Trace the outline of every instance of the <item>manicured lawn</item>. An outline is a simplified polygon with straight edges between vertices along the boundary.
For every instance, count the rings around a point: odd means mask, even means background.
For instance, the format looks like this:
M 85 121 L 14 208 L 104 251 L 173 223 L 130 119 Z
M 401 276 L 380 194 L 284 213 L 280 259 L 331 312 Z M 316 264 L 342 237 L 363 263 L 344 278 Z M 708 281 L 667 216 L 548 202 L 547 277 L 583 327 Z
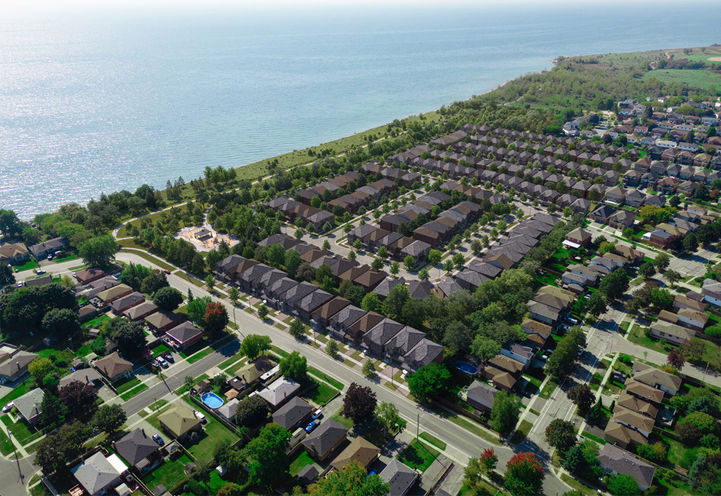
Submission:
M 125 400 L 126 401 L 136 395 L 148 388 L 149 387 L 145 384 L 141 384 L 131 389 L 120 395 L 121 399 Z
M 123 393 L 131 389 L 140 384 L 140 380 L 136 377 L 134 377 L 127 380 L 127 381 L 115 386 L 116 390 L 119 394 Z
M 136 255 L 154 264 L 162 269 L 171 271 L 175 270 L 175 268 L 162 260 L 144 251 L 141 251 L 143 247 L 134 243 L 133 240 L 123 240 L 118 243 L 123 246 L 122 250 Z M 132 249 L 137 246 L 140 246 L 140 249 Z
M 238 440 L 237 436 L 209 415 L 206 415 L 207 421 L 204 427 L 205 435 L 195 444 L 186 447 L 193 457 L 195 457 L 199 464 L 204 464 L 210 462 L 213 458 L 218 447 L 225 443 L 232 444 Z M 199 407 L 193 403 L 187 397 L 183 399 L 189 404 L 192 409 L 198 409 Z
M 6 456 L 10 454 L 14 451 L 14 445 L 5 433 L 4 431 L 0 430 L 0 453 Z
M 552 379 L 550 379 L 543 388 L 540 393 L 541 397 L 546 399 L 550 398 L 551 395 L 557 386 L 557 383 Z
M 303 467 L 314 464 L 313 461 L 306 451 L 303 451 L 291 462 L 289 470 L 291 476 L 297 475 Z
M 9 402 L 25 394 L 31 390 L 34 382 L 32 378 L 29 378 L 17 386 L 10 392 L 0 399 L 0 405 L 4 405 Z
M 305 398 L 320 406 L 323 406 L 339 393 L 339 391 L 332 387 L 321 381 L 314 381 L 318 386 L 311 391 L 304 395 Z
M 186 384 L 177 389 L 175 392 L 177 395 L 181 395 L 189 390 Z M 201 381 L 205 379 L 208 379 L 209 376 L 207 374 L 203 374 L 195 378 L 193 384 L 196 384 Z
M 28 260 L 28 261 L 21 265 L 14 266 L 14 269 L 19 272 L 32 269 L 39 267 L 39 266 L 38 262 L 32 259 Z
M 42 436 L 42 432 L 38 431 L 33 432 L 24 422 L 12 422 L 12 420 L 7 414 L 2 417 L 3 422 L 8 428 L 17 441 L 22 445 L 28 444 L 38 438 Z
M 237 361 L 242 359 L 245 356 L 240 352 L 227 359 L 220 364 L 219 368 L 224 369 L 228 368 L 231 365 Z
M 66 257 L 54 259 L 54 261 L 58 263 L 65 262 L 78 259 L 80 258 L 77 254 L 73 253 L 73 254 L 66 256 Z
M 209 347 L 205 349 L 200 351 L 199 351 L 192 355 L 187 358 L 187 362 L 189 363 L 193 363 L 199 360 L 213 352 L 212 348 Z
M 353 427 L 354 423 L 352 419 L 351 419 L 342 415 L 343 410 L 341 408 L 336 414 L 332 416 L 332 419 L 336 421 L 345 427 L 349 429 Z
M 167 462 L 157 468 L 151 473 L 142 479 L 148 487 L 153 488 L 159 485 L 163 485 L 167 488 L 173 488 L 178 485 L 186 479 L 184 468 L 186 464 L 192 461 L 187 455 L 182 455 L 176 460 Z
M 511 441 L 513 443 L 519 443 L 524 440 L 532 428 L 532 424 L 527 420 L 523 420 L 517 430 L 513 434 Z
M 419 437 L 423 439 L 439 449 L 444 450 L 446 449 L 447 445 L 445 442 L 426 432 L 420 432 Z
M 165 353 L 170 350 L 169 349 L 166 345 L 161 343 L 152 349 L 152 355 L 153 357 L 157 357 L 157 356 Z
M 309 366 L 307 371 L 312 375 L 327 382 L 339 390 L 342 391 L 344 387 L 343 383 L 314 368 Z
M 664 353 L 668 352 L 667 347 L 674 347 L 668 344 L 664 340 L 660 340 L 645 336 L 644 328 L 634 323 L 628 336 L 628 340 L 634 343 L 659 352 Z
M 229 375 L 234 376 L 240 368 L 247 364 L 248 360 L 247 358 L 244 358 L 238 362 L 234 365 L 228 368 L 226 371 Z
M 440 453 L 432 448 L 431 448 L 416 440 L 413 440 L 398 456 L 399 461 L 414 469 L 424 472 L 428 468 L 438 455 Z
M 583 431 L 582 436 L 592 440 L 602 445 L 606 445 L 607 441 L 601 438 L 590 433 Z
M 88 321 L 83 324 L 83 327 L 92 328 L 96 328 L 100 326 L 103 322 L 111 320 L 110 319 L 110 317 L 106 315 L 101 315 L 103 316 L 96 317 Z

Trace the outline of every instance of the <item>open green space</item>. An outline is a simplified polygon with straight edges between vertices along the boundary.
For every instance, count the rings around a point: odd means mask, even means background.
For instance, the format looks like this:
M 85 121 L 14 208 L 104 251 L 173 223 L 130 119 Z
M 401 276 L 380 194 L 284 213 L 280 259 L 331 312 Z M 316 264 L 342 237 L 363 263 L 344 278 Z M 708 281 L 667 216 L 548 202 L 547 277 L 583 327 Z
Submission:
M 339 393 L 338 390 L 321 381 L 313 381 L 318 385 L 303 396 L 319 406 L 323 406 Z
M 166 400 L 161 399 L 156 401 L 149 406 L 149 407 L 152 411 L 156 411 L 164 406 L 169 402 Z
M 436 447 L 442 450 L 446 450 L 447 444 L 443 441 L 434 436 L 429 433 L 425 432 L 420 432 L 419 437 Z
M 148 387 L 147 385 L 143 383 L 131 389 L 120 395 L 121 399 L 125 401 L 135 396 L 141 392 L 149 388 Z
M 428 468 L 438 455 L 440 453 L 434 449 L 429 447 L 417 440 L 413 440 L 398 456 L 398 460 L 408 466 L 421 472 L 423 472 Z
M 123 240 L 118 243 L 123 246 L 122 251 L 134 254 L 159 267 L 162 269 L 172 271 L 176 268 L 160 259 L 144 251 L 144 247 L 136 243 L 132 240 Z
M 224 444 L 234 444 L 238 439 L 238 437 L 210 415 L 206 415 L 207 422 L 202 429 L 204 433 L 199 441 L 189 446 L 185 445 L 186 448 L 195 459 L 201 464 L 209 463 L 213 458 L 217 449 Z M 187 396 L 183 398 L 185 402 L 189 404 L 192 409 L 199 409 L 200 407 L 194 403 Z
M 186 359 L 188 363 L 193 363 L 203 358 L 208 355 L 214 351 L 213 348 L 209 347 L 197 352 L 190 356 Z
M 132 377 L 119 384 L 115 384 L 115 388 L 118 394 L 123 393 L 131 389 L 140 384 L 140 380 L 136 377 Z
M 186 464 L 193 461 L 185 454 L 172 461 L 168 461 L 154 470 L 143 478 L 143 481 L 148 487 L 153 488 L 159 485 L 163 485 L 167 488 L 173 488 L 183 482 L 186 478 L 184 470 Z
M 107 315 L 103 315 L 96 317 L 88 321 L 83 324 L 83 327 L 91 328 L 95 328 L 99 327 L 102 323 L 110 320 L 110 317 Z
M 289 471 L 291 476 L 297 475 L 305 466 L 312 465 L 314 462 L 304 449 L 296 458 L 292 460 L 290 466 Z
M 670 69 L 656 69 L 648 72 L 644 74 L 643 79 L 645 80 L 652 78 L 669 83 L 681 83 L 708 90 L 715 88 L 721 87 L 721 75 L 710 70 Z
M 241 368 L 248 362 L 248 358 L 244 358 L 233 365 L 226 370 L 226 371 L 229 375 L 234 376 L 240 368 Z
M 153 353 L 151 353 L 153 357 L 156 357 L 169 351 L 169 349 L 166 344 L 161 343 L 154 347 L 151 351 Z
M 42 431 L 32 431 L 28 425 L 24 421 L 13 422 L 9 415 L 4 415 L 1 419 L 15 438 L 21 445 L 26 445 L 42 436 Z

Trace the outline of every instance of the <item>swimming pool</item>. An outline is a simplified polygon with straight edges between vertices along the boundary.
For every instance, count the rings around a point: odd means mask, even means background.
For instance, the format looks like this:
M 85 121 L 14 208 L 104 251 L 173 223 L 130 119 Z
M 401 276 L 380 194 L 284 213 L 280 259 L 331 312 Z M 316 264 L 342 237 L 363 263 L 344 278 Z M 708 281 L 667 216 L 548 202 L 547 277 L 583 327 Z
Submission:
M 214 393 L 210 392 L 211 393 L 204 393 L 201 397 L 201 399 L 209 408 L 216 409 L 223 405 L 224 400 Z
M 470 363 L 458 360 L 455 363 L 456 368 L 462 372 L 469 375 L 476 375 L 478 371 L 478 368 Z

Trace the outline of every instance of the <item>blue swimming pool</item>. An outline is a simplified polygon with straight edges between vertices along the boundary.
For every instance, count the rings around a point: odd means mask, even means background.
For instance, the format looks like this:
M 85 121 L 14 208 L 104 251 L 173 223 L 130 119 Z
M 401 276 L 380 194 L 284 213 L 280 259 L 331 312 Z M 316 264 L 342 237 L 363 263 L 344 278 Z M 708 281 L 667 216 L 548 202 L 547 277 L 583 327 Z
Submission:
M 458 360 L 455 363 L 456 368 L 462 372 L 468 375 L 476 375 L 478 371 L 477 367 L 470 363 Z
M 214 393 L 210 392 L 211 393 L 204 393 L 201 397 L 201 399 L 209 408 L 216 409 L 223 405 L 224 400 Z

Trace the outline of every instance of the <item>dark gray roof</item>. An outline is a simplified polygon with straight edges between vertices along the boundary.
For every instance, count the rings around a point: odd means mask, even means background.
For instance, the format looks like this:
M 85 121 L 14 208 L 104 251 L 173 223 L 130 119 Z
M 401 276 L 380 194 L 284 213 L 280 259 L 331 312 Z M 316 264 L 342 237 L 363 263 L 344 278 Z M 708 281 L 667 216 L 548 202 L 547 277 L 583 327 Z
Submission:
M 388 464 L 380 473 L 379 476 L 382 480 L 390 485 L 390 489 L 387 496 L 400 496 L 406 494 L 410 488 L 418 478 L 418 473 L 409 467 L 394 458 Z
M 444 347 L 424 337 L 408 354 L 404 355 L 404 361 L 410 365 L 416 367 L 427 365 L 435 360 L 440 356 L 442 356 Z
M 381 346 L 387 342 L 401 330 L 405 326 L 389 318 L 385 318 L 363 336 L 363 341 L 372 343 Z
M 267 272 L 272 270 L 272 268 L 264 264 L 260 263 L 249 268 L 239 275 L 238 280 L 248 283 L 254 283 L 260 280 L 263 274 Z
M 386 343 L 385 347 L 388 352 L 402 356 L 406 355 L 413 348 L 426 336 L 425 333 L 409 326 L 406 326 L 394 336 Z
M 143 429 L 136 429 L 124 436 L 115 443 L 115 449 L 122 458 L 131 465 L 134 466 L 139 462 L 157 451 L 159 446 L 151 437 L 147 436 Z
M 364 315 L 367 313 L 365 311 L 353 305 L 348 305 L 338 313 L 331 317 L 330 322 L 341 326 L 349 327 Z
M 266 289 L 272 296 L 277 297 L 281 297 L 288 291 L 292 288 L 296 286 L 298 283 L 289 277 L 285 277 L 276 281 L 270 288 Z
M 287 429 L 291 429 L 297 425 L 299 421 L 308 416 L 313 410 L 313 406 L 304 400 L 298 397 L 294 397 L 272 415 L 273 422 L 274 422 Z
M 348 429 L 333 419 L 327 419 L 322 421 L 319 427 L 303 440 L 302 444 L 308 449 L 315 452 L 319 458 L 324 458 L 328 453 L 332 449 L 346 436 Z
M 283 298 L 288 304 L 292 305 L 314 291 L 318 288 L 316 286 L 310 283 L 304 281 L 287 291 Z
M 203 332 L 200 328 L 188 321 L 186 321 L 165 332 L 180 342 L 187 342 L 188 340 L 192 339 Z
M 636 481 L 639 487 L 646 488 L 650 487 L 654 476 L 655 468 L 651 465 L 641 460 L 627 451 L 610 444 L 606 444 L 601 449 L 598 456 L 599 461 L 604 468 L 616 473 L 629 475 Z
M 297 305 L 300 310 L 310 313 L 314 310 L 332 299 L 333 297 L 332 295 L 318 288 L 317 290 L 303 297 Z
M 497 391 L 496 389 L 489 385 L 476 380 L 468 387 L 467 396 L 468 401 L 478 404 L 490 410 L 493 405 Z
M 391 289 L 395 286 L 405 284 L 406 280 L 402 277 L 396 278 L 387 277 L 372 291 L 384 298 L 387 297 Z
M 422 300 L 430 294 L 434 287 L 432 283 L 428 281 L 415 280 L 411 280 L 409 284 L 409 297 L 418 300 Z

